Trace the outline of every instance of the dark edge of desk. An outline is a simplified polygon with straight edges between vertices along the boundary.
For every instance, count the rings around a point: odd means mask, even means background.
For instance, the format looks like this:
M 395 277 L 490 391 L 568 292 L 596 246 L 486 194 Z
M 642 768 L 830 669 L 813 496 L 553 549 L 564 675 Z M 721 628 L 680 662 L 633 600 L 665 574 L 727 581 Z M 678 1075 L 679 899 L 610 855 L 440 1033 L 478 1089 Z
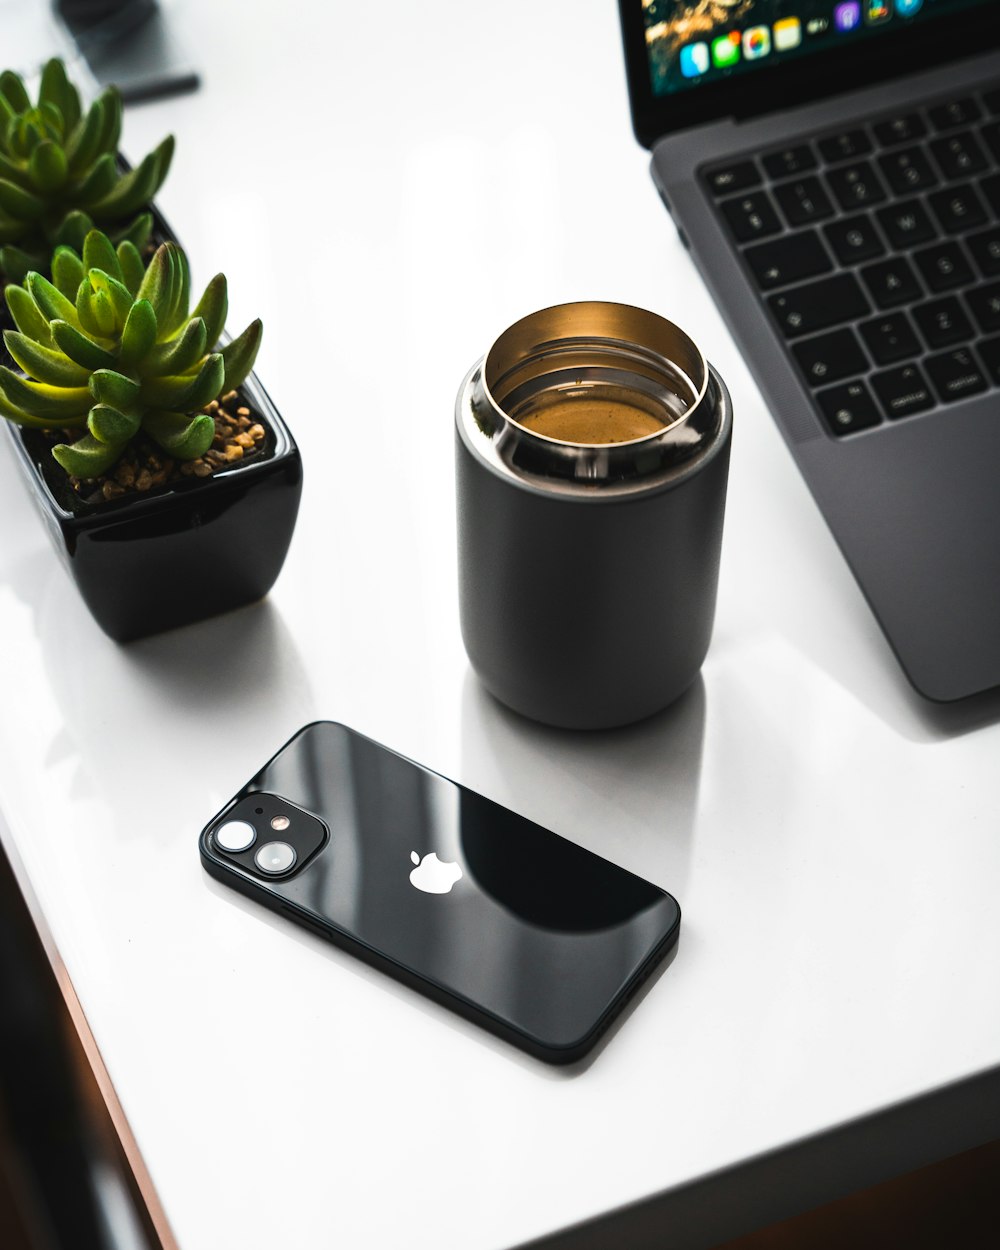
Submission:
M 642 1201 L 520 1245 L 516 1250 L 606 1250 L 610 1246 L 627 1246 L 629 1250 L 705 1250 L 989 1142 L 1000 1136 L 1000 1069 L 996 1067 L 813 1136 Z
M 129 1169 L 148 1218 L 163 1250 L 181 1250 L 141 1153 L 63 960 L 56 945 L 15 844 L 4 812 L 0 808 L 0 841 L 16 884 L 49 962 L 67 1012 L 120 1146 L 125 1166 Z

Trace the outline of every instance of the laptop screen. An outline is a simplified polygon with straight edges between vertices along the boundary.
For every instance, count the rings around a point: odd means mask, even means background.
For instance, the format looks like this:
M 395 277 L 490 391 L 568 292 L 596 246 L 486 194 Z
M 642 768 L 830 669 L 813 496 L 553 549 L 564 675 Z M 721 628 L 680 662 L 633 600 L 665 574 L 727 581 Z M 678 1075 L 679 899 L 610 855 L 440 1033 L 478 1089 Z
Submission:
M 793 104 L 812 95 L 829 94 L 917 69 L 947 56 L 970 56 L 997 44 L 997 0 L 620 0 L 634 118 L 643 123 L 643 143 L 661 133 L 729 113 L 736 116 Z
M 987 0 L 642 0 L 651 87 L 655 95 L 694 89 L 730 75 L 765 71 L 789 58 L 806 56 L 859 41 L 882 39 L 886 57 L 893 57 L 892 37 L 907 26 L 946 18 L 961 8 L 986 7 Z

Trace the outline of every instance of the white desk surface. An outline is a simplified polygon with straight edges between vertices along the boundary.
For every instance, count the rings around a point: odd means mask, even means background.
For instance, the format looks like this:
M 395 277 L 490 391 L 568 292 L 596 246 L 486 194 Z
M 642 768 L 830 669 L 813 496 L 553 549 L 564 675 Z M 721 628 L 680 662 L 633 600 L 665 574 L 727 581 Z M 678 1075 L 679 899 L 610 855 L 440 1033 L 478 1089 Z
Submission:
M 630 129 L 616 9 L 608 0 L 338 4 L 180 0 L 171 11 L 205 78 L 200 93 L 129 111 L 123 150 L 136 158 L 172 129 L 179 152 L 159 205 L 188 248 L 199 284 L 222 268 L 230 278 L 233 328 L 260 314 L 267 328 L 257 370 L 294 431 L 307 464 L 303 506 L 288 562 L 268 601 L 231 615 L 122 648 L 102 636 L 51 551 L 6 447 L 0 453 L 0 798 L 12 845 L 69 972 L 183 1250 L 304 1248 L 499 1250 L 650 1196 L 1000 1063 L 998 773 L 1000 700 L 937 710 L 912 694 L 808 495 L 719 316 L 661 207 Z M 578 736 L 525 723 L 492 702 L 469 671 L 457 624 L 452 458 L 453 397 L 466 370 L 502 328 L 528 311 L 579 297 L 645 305 L 680 323 L 705 349 L 733 391 L 736 424 L 716 632 L 700 683 L 670 712 L 626 732 Z M 589 1065 L 553 1071 L 212 882 L 201 870 L 195 839 L 204 822 L 305 721 L 337 718 L 670 889 L 685 908 L 678 954 Z

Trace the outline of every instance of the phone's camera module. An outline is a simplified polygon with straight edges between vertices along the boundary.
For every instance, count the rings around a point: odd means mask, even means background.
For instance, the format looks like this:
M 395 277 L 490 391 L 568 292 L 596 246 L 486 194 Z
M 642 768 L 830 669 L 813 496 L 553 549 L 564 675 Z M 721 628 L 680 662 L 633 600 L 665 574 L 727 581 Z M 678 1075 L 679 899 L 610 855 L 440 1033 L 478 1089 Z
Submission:
M 254 861 L 260 870 L 269 875 L 279 875 L 288 871 L 294 864 L 296 860 L 296 853 L 293 847 L 286 842 L 268 842 L 255 853 Z
M 216 830 L 214 835 L 217 845 L 222 849 L 229 852 L 240 852 L 249 848 L 256 839 L 256 829 L 246 821 L 234 820 L 226 823 Z

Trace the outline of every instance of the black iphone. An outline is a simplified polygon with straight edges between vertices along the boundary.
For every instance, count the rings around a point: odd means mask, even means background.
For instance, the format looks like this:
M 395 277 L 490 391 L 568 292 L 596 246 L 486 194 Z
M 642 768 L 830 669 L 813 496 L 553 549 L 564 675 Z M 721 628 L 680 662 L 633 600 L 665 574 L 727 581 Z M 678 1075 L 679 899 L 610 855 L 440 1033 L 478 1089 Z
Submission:
M 218 880 L 303 925 L 546 1062 L 567 1063 L 584 1056 L 678 937 L 681 909 L 668 893 L 552 832 L 335 722 L 316 722 L 299 731 L 200 834 L 203 867 Z

